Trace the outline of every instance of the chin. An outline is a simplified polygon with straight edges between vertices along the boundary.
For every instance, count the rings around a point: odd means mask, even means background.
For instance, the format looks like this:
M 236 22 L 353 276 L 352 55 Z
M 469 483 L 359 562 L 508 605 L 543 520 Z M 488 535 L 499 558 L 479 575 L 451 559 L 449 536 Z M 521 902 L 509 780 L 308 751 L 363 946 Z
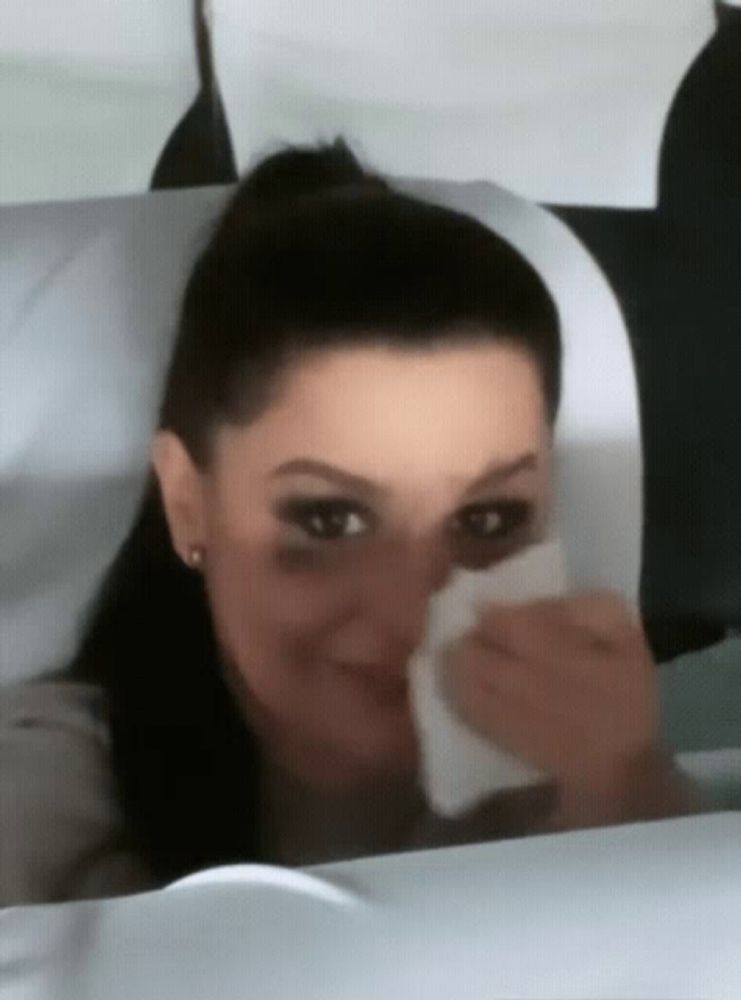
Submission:
M 402 721 L 397 721 L 395 725 L 382 725 L 370 726 L 371 720 L 366 718 L 365 725 L 359 725 L 345 734 L 342 742 L 343 750 L 348 756 L 357 760 L 361 768 L 371 773 L 389 775 L 401 775 L 416 771 L 419 761 L 419 746 L 417 737 L 411 722 L 409 715 Z

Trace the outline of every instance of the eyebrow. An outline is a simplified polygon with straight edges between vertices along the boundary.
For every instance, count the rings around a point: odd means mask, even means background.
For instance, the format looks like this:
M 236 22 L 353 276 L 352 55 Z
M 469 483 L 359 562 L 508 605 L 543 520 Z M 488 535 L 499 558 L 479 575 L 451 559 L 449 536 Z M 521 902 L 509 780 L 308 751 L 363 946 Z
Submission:
M 388 496 L 390 492 L 389 488 L 378 484 L 366 478 L 324 462 L 306 457 L 299 457 L 283 463 L 271 472 L 270 479 L 288 475 L 306 474 L 320 477 L 338 485 L 345 489 L 363 494 L 371 498 L 382 499 Z M 468 496 L 484 488 L 491 488 L 502 484 L 519 472 L 527 470 L 534 470 L 537 466 L 537 456 L 533 453 L 527 453 L 505 463 L 496 461 L 487 466 L 483 473 L 467 488 L 464 495 Z

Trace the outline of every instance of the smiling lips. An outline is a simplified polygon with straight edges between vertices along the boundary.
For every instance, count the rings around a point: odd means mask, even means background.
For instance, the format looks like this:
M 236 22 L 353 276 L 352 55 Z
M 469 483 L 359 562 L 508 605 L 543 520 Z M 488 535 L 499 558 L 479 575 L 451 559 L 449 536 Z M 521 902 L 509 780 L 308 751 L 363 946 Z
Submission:
M 405 672 L 391 671 L 384 667 L 358 667 L 345 664 L 335 664 L 336 668 L 343 676 L 359 687 L 378 704 L 387 705 L 396 705 L 407 701 L 409 689 L 409 682 Z

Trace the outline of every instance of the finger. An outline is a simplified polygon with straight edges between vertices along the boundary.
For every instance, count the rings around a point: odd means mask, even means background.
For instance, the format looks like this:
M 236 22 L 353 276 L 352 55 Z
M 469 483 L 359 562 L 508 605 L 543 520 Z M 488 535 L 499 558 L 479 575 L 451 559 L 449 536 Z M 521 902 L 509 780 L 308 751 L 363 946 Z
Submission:
M 627 748 L 652 738 L 656 725 L 651 703 L 635 688 L 627 699 L 608 691 L 594 693 L 563 689 L 554 695 L 545 695 L 541 676 L 535 679 L 526 675 L 520 662 L 502 655 L 493 655 L 471 641 L 459 649 L 451 664 L 452 675 L 449 680 L 451 704 L 459 717 L 485 738 L 550 774 L 575 780 L 582 774 L 601 771 L 600 761 L 623 755 Z
M 549 601 L 538 601 L 526 604 L 504 605 L 495 603 L 486 605 L 479 609 L 477 624 L 473 632 L 494 649 L 498 648 L 512 656 L 523 658 L 539 658 L 550 648 L 569 642 L 573 645 L 576 629 L 562 606 L 563 602 Z
M 507 710 L 507 705 L 515 705 L 530 716 L 545 715 L 561 727 L 583 728 L 585 720 L 592 720 L 594 699 L 587 693 L 565 688 L 554 673 L 534 670 L 530 664 L 485 647 L 473 637 L 459 644 L 449 664 L 446 683 L 451 690 L 454 701 L 462 695 L 478 719 L 484 720 Z M 469 705 L 469 698 L 476 703 Z
M 565 684 L 570 676 L 580 677 L 586 669 L 593 669 L 596 657 L 603 658 L 611 648 L 601 648 L 594 640 L 594 636 L 574 621 L 564 600 L 534 602 L 526 605 L 487 608 L 473 632 L 481 641 L 492 649 L 527 662 L 534 669 L 562 674 Z
M 635 638 L 637 634 L 643 635 L 642 623 L 639 616 L 625 601 L 620 595 L 609 591 L 596 591 L 574 595 L 567 600 L 566 608 L 574 624 L 597 638 L 608 643 L 621 643 Z
M 545 655 L 552 659 L 562 652 L 568 655 L 577 650 L 610 652 L 633 646 L 644 638 L 642 630 L 621 600 L 610 594 L 587 594 L 564 598 L 558 598 L 517 605 L 488 605 L 480 609 L 477 631 L 494 646 L 500 646 L 514 655 L 539 659 Z
M 555 669 L 552 664 L 511 655 L 503 648 L 489 645 L 473 634 L 460 651 L 461 670 L 470 672 L 474 682 L 489 696 L 498 697 L 506 693 L 535 705 L 548 705 L 557 714 L 568 716 L 592 712 L 595 684 L 580 683 L 580 678 L 589 672 L 584 668 L 579 668 L 570 660 L 570 668 L 576 676 L 576 682 L 563 670 Z
M 475 688 L 485 698 L 496 696 L 505 691 L 522 700 L 534 703 L 549 701 L 549 695 L 555 686 L 551 678 L 541 676 L 542 672 L 533 671 L 531 663 L 512 655 L 505 649 L 488 645 L 474 634 L 469 634 L 455 646 L 449 658 L 447 674 L 450 683 L 457 681 L 462 685 Z
M 586 753 L 587 742 L 581 734 L 579 724 L 568 723 L 554 712 L 554 708 L 519 692 L 508 691 L 503 687 L 498 691 L 490 680 L 484 686 L 471 669 L 464 669 L 453 679 L 451 696 L 454 709 L 460 718 L 486 740 L 556 778 L 579 766 L 579 754 Z
M 631 703 L 635 697 L 640 697 L 641 675 L 647 672 L 640 653 L 605 648 L 574 634 L 574 626 L 567 621 L 548 622 L 548 615 L 534 614 L 529 619 L 510 617 L 500 628 L 498 624 L 492 640 L 491 628 L 470 633 L 471 644 L 466 647 L 468 656 L 488 674 L 492 684 L 507 685 L 511 691 L 530 692 L 532 697 L 548 703 L 568 716 L 582 714 L 584 718 L 600 717 L 608 703 L 616 707 Z

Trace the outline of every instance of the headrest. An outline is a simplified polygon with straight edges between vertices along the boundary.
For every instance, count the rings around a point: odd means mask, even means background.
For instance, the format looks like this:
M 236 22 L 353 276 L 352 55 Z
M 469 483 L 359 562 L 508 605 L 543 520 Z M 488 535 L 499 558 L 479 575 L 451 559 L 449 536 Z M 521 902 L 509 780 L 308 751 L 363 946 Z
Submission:
M 0 39 L 0 120 L 2 124 L 2 152 L 0 156 L 0 203 L 95 197 L 145 190 L 164 142 L 197 93 L 199 85 L 193 50 L 191 0 L 127 0 L 123 3 L 101 3 L 97 0 L 32 0 L 3 0 Z
M 0 681 L 27 678 L 64 666 L 75 651 L 81 617 L 130 526 L 143 486 L 164 371 L 171 347 L 179 303 L 190 266 L 230 188 L 206 188 L 95 201 L 0 207 L 4 247 L 0 265 L 0 396 L 4 402 L 0 439 L 0 532 L 3 581 L 0 593 Z M 615 587 L 633 601 L 637 600 L 641 545 L 641 455 L 637 396 L 629 343 L 616 301 L 595 263 L 566 226 L 549 213 L 489 184 L 464 185 L 402 180 L 397 187 L 478 216 L 518 247 L 543 275 L 559 306 L 565 338 L 564 396 L 557 432 L 559 453 L 557 509 L 569 555 L 569 576 L 577 584 Z
M 307 142 L 341 133 L 371 165 L 396 175 L 463 180 L 490 179 L 531 200 L 555 204 L 647 206 L 655 205 L 657 164 L 665 118 L 682 76 L 716 28 L 712 3 L 695 0 L 616 0 L 607 4 L 580 0 L 469 0 L 458 5 L 450 0 L 324 0 L 320 5 L 285 0 L 211 0 L 215 66 L 241 171 L 268 150 L 274 141 Z

